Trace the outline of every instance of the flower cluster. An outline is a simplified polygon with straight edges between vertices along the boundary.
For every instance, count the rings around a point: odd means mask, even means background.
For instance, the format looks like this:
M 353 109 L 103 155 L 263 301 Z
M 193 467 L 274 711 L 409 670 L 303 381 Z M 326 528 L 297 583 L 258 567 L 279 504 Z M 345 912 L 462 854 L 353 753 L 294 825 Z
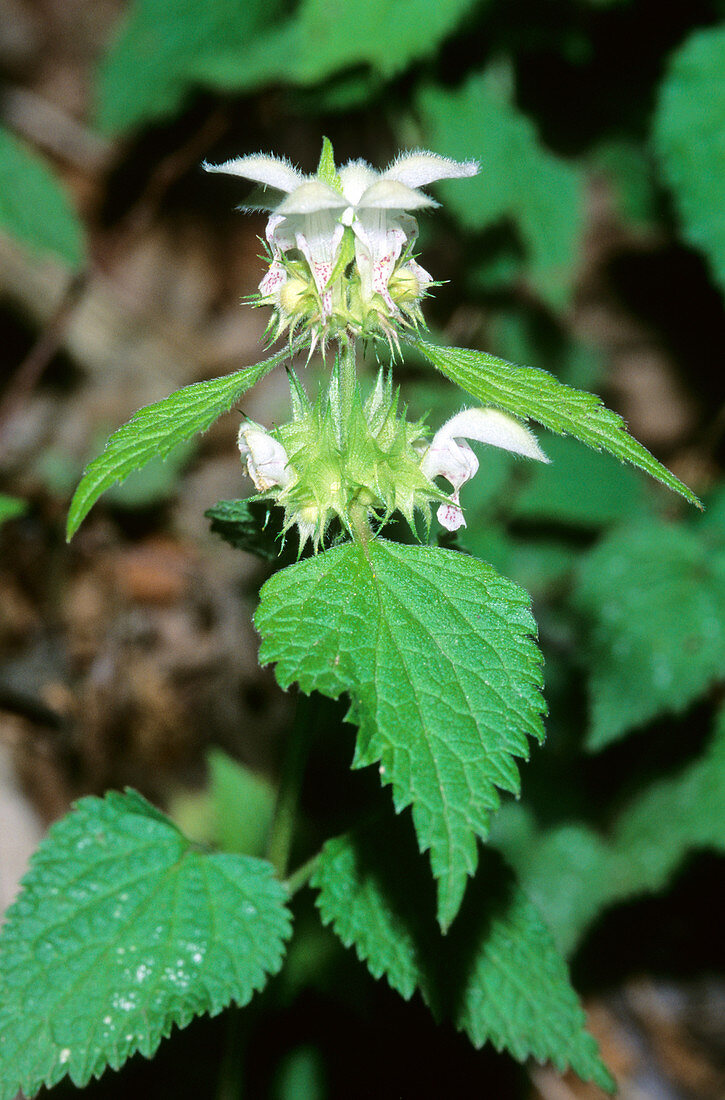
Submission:
M 336 367 L 326 397 L 311 405 L 295 376 L 291 374 L 293 421 L 270 432 L 247 420 L 239 429 L 239 448 L 248 473 L 262 498 L 272 500 L 285 509 L 285 531 L 297 525 L 302 548 L 309 539 L 318 548 L 332 519 L 337 517 L 344 528 L 352 532 L 356 514 L 366 522 L 373 516 L 384 523 L 396 510 L 401 512 L 415 532 L 415 510 L 419 510 L 430 524 L 430 504 L 438 502 L 437 520 L 451 532 L 466 524 L 459 500 L 460 487 L 478 471 L 478 461 L 467 440 L 474 440 L 542 461 L 548 462 L 533 435 L 517 420 L 495 409 L 466 409 L 452 418 L 437 431 L 429 443 L 423 421 L 413 423 L 397 413 L 397 394 L 393 393 L 391 377 L 380 372 L 375 389 L 363 405 L 357 390 L 350 407 L 342 410 Z M 454 489 L 449 496 L 434 483 L 437 477 L 444 477 Z
M 205 164 L 206 170 L 237 175 L 260 185 L 242 209 L 270 211 L 266 232 L 270 265 L 259 286 L 259 303 L 274 308 L 270 331 L 274 340 L 284 333 L 307 332 L 311 349 L 335 336 L 385 336 L 392 345 L 398 329 L 421 323 L 420 303 L 434 280 L 416 261 L 412 253 L 418 232 L 417 222 L 409 212 L 438 205 L 419 189 L 439 179 L 470 177 L 480 170 L 476 161 L 460 162 L 429 152 L 403 153 L 381 173 L 362 160 L 352 161 L 336 170 L 329 141 L 325 140 L 317 174 L 307 177 L 283 159 L 259 154 L 240 157 L 216 166 Z

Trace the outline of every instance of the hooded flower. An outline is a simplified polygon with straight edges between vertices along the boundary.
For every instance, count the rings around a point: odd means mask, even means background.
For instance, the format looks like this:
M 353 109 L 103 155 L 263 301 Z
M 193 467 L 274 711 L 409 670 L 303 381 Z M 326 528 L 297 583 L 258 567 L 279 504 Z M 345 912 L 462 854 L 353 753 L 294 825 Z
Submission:
M 478 460 L 467 440 L 473 440 L 498 447 L 520 455 L 548 463 L 549 459 L 541 450 L 535 437 L 516 419 L 498 410 L 475 408 L 462 411 L 451 418 L 436 433 L 429 447 L 421 458 L 421 471 L 432 481 L 440 475 L 450 482 L 454 491 L 448 501 L 438 508 L 437 517 L 442 526 L 453 532 L 466 524 L 459 498 L 460 488 L 477 473 L 479 466 Z
M 275 338 L 287 329 L 311 328 L 311 344 L 349 328 L 354 335 L 382 333 L 390 340 L 397 326 L 421 322 L 419 302 L 434 279 L 413 259 L 412 250 L 418 231 L 417 222 L 409 212 L 439 205 L 419 189 L 440 179 L 470 177 L 480 169 L 476 161 L 458 162 L 434 153 L 420 151 L 402 154 L 381 173 L 362 160 L 351 161 L 336 171 L 329 142 L 325 139 L 317 175 L 305 176 L 284 159 L 258 154 L 233 159 L 216 166 L 205 164 L 206 170 L 237 175 L 260 185 L 243 208 L 270 210 L 266 236 L 270 251 L 270 268 L 260 284 L 261 303 L 274 305 L 277 316 Z

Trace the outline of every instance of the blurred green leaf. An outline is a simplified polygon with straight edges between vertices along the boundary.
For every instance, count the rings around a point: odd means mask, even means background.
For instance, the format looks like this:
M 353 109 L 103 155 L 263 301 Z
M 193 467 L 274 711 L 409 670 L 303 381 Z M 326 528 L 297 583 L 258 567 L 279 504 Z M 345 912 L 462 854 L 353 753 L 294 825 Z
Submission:
M 618 211 L 625 220 L 643 227 L 652 226 L 657 221 L 657 200 L 654 167 L 651 156 L 639 143 L 623 140 L 613 140 L 604 142 L 594 149 L 591 159 L 593 168 L 606 176 L 612 189 Z
M 21 499 L 13 497 L 0 493 L 0 525 L 9 520 L 18 517 L 26 512 L 27 508 L 27 503 Z
M 85 261 L 85 246 L 82 226 L 64 190 L 44 160 L 26 147 L 0 125 L 0 228 L 22 243 L 44 253 L 50 253 L 59 258 L 73 270 L 81 269 Z
M 543 148 L 533 124 L 514 104 L 496 69 L 472 77 L 461 89 L 454 92 L 428 86 L 420 93 L 417 104 L 426 144 L 438 152 L 463 160 L 475 157 L 481 161 L 482 171 L 466 183 L 440 184 L 446 202 L 465 230 L 480 230 L 506 218 L 514 222 L 527 251 L 527 275 L 542 297 L 556 307 L 565 305 L 576 271 L 583 225 L 583 177 L 580 170 Z
M 643 480 L 613 457 L 581 447 L 575 439 L 550 436 L 544 442 L 544 448 L 551 461 L 550 465 L 537 464 L 527 467 L 528 480 L 522 491 L 512 499 L 512 514 L 517 518 L 554 522 L 585 527 L 599 527 L 645 514 L 651 509 Z
M 709 540 L 700 536 L 696 525 L 689 528 L 655 522 L 613 532 L 582 561 L 573 603 L 586 624 L 582 655 L 587 665 L 592 720 L 586 743 L 592 751 L 602 748 L 660 715 L 681 713 L 713 683 L 725 678 L 725 539 Z
M 704 252 L 721 287 L 725 290 L 725 134 L 725 25 L 696 31 L 674 55 L 660 89 L 653 130 L 654 146 L 678 208 L 686 241 Z
M 106 132 L 124 131 L 145 123 L 158 121 L 176 113 L 196 81 L 193 70 L 200 57 L 214 57 L 221 51 L 248 48 L 285 7 L 284 0 L 140 0 L 135 0 L 121 20 L 118 33 L 100 67 L 96 92 L 98 126 Z
M 456 30 L 466 14 L 478 6 L 481 0 L 438 0 L 434 5 L 428 0 L 302 0 L 294 16 L 279 27 L 271 27 L 266 34 L 219 49 L 202 53 L 193 71 L 205 84 L 228 91 L 246 90 L 268 83 L 313 84 L 347 68 L 366 63 L 384 78 L 390 78 L 405 69 L 410 63 L 432 55 L 442 40 Z
M 260 856 L 266 851 L 266 843 L 276 798 L 276 793 L 269 782 L 220 750 L 214 749 L 207 755 L 211 783 L 209 791 L 217 841 L 224 851 L 241 853 L 253 856 Z
M 493 824 L 490 842 L 499 848 L 516 871 L 524 889 L 545 918 L 560 949 L 568 955 L 574 951 L 590 924 L 604 909 L 628 898 L 662 889 L 690 851 L 707 848 L 725 852 L 725 711 L 721 712 L 713 742 L 702 758 L 685 767 L 679 774 L 656 782 L 635 798 L 621 811 L 605 837 L 582 823 L 570 822 L 543 830 L 538 829 L 530 812 L 520 805 L 505 804 Z

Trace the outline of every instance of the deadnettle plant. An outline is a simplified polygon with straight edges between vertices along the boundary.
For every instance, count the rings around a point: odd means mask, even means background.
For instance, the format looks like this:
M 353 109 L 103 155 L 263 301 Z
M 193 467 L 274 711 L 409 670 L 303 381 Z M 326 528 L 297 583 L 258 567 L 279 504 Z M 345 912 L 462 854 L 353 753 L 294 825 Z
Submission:
M 425 338 L 422 305 L 435 282 L 416 258 L 417 217 L 436 205 L 423 189 L 441 179 L 466 181 L 479 166 L 420 151 L 402 154 L 380 173 L 359 159 L 337 168 L 327 140 L 315 175 L 305 175 L 281 158 L 259 154 L 208 167 L 255 183 L 245 208 L 266 210 L 267 265 L 255 302 L 272 310 L 271 337 L 286 336 L 284 347 L 253 367 L 194 384 L 135 414 L 86 470 L 70 507 L 69 537 L 105 488 L 208 427 L 273 367 L 289 360 L 291 418 L 272 427 L 244 419 L 237 436 L 242 461 L 256 493 L 251 499 L 221 502 L 207 514 L 229 542 L 273 562 L 255 614 L 262 664 L 273 664 L 281 688 L 299 687 L 298 710 L 275 799 L 254 795 L 254 828 L 243 822 L 239 834 L 257 838 L 243 854 L 230 821 L 217 833 L 235 841 L 222 853 L 193 842 L 135 791 L 87 799 L 53 828 L 0 932 L 0 1100 L 31 1094 L 69 1074 L 78 1085 L 141 1050 L 148 1057 L 174 1025 L 248 1001 L 282 966 L 294 919 L 289 895 L 310 887 L 324 923 L 407 999 L 417 992 L 479 1046 L 488 1041 L 519 1059 L 547 1060 L 609 1089 L 613 1088 L 554 941 L 535 906 L 495 850 L 491 824 L 505 795 L 520 795 L 519 765 L 544 737 L 542 661 L 527 593 L 483 561 L 458 550 L 450 536 L 466 526 L 460 490 L 479 470 L 474 446 L 494 447 L 542 464 L 548 460 L 524 422 L 528 419 L 634 464 L 697 504 L 697 498 L 642 447 L 596 396 L 571 389 L 539 369 L 514 366 L 483 352 L 443 346 Z M 381 789 L 367 788 L 368 807 L 343 835 L 328 838 L 314 814 L 301 831 L 294 827 L 309 734 L 320 723 L 301 695 L 349 696 L 346 721 L 357 728 L 353 767 L 376 767 Z M 399 354 L 410 348 L 463 390 L 462 409 L 440 425 L 410 418 L 394 379 Z M 335 353 L 319 393 L 310 396 L 290 361 L 315 349 Z M 363 341 L 393 360 L 366 386 L 358 381 L 356 354 Z M 255 784 L 244 778 L 234 813 L 245 814 Z M 289 531 L 299 547 L 298 560 L 286 565 L 281 545 Z

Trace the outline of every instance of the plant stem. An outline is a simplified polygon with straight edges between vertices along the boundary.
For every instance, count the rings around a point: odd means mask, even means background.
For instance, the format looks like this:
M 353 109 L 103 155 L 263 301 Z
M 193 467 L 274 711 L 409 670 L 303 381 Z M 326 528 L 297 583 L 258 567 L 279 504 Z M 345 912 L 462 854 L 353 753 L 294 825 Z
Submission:
M 313 873 L 320 859 L 319 853 L 306 861 L 287 877 L 286 884 L 290 897 L 294 896 L 295 893 L 305 885 Z
M 290 735 L 267 845 L 267 857 L 273 865 L 279 877 L 284 878 L 286 874 L 295 826 L 299 799 L 311 734 L 311 698 L 300 692 L 298 696 L 296 714 Z
M 340 402 L 341 420 L 344 425 L 348 424 L 351 415 L 354 396 L 357 383 L 356 364 L 356 343 L 354 339 L 348 338 L 340 343 L 339 373 L 340 391 Z

